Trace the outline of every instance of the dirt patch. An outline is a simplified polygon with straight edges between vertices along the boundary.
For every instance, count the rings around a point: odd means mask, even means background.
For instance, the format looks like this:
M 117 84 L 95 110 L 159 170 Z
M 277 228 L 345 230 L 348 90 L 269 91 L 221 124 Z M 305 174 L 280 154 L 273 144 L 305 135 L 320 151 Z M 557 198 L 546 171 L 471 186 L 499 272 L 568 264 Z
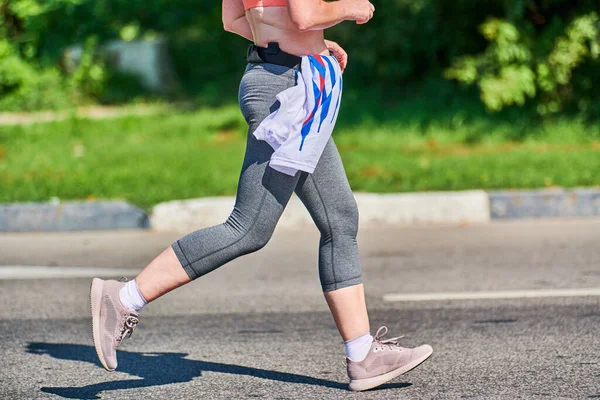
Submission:
M 99 119 L 105 119 L 131 115 L 142 116 L 162 113 L 168 111 L 171 107 L 156 105 L 138 105 L 134 106 L 119 107 L 101 106 L 92 106 L 80 107 L 72 111 L 51 111 L 28 113 L 0 113 L 0 125 L 27 125 L 37 123 L 44 123 L 64 120 L 75 116 L 80 118 Z

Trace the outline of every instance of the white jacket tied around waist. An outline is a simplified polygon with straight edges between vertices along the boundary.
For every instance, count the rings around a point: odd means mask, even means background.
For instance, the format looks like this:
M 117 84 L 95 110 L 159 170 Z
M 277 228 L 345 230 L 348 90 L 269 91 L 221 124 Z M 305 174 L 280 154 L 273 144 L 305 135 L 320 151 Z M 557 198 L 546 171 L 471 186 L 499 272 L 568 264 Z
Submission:
M 310 55 L 302 57 L 301 72 L 296 72 L 296 86 L 282 91 L 276 96 L 280 103 L 280 108 L 264 119 L 254 133 L 257 139 L 266 141 L 275 150 L 270 159 L 271 168 L 288 175 L 294 176 L 298 170 L 313 173 L 316 166 L 333 131 L 339 110 L 342 91 L 342 73 L 336 58 L 332 56 Z

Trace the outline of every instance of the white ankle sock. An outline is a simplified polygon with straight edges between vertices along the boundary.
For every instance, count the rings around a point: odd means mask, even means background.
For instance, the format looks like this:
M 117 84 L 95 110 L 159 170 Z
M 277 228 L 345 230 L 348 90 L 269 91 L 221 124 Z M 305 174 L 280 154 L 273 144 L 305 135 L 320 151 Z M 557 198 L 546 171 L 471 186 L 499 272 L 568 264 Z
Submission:
M 134 311 L 139 312 L 147 303 L 140 291 L 135 279 L 126 283 L 124 287 L 120 290 L 119 294 L 120 300 L 123 305 L 127 308 Z
M 347 357 L 354 361 L 359 362 L 365 359 L 371 347 L 373 340 L 373 336 L 369 333 L 367 333 L 352 339 L 345 341 L 345 348 Z

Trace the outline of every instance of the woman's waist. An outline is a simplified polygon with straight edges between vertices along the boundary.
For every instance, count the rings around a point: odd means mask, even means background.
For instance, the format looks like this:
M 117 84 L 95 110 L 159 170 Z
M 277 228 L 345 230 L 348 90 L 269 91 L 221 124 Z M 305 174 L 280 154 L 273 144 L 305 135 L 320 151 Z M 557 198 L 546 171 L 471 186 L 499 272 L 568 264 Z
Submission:
M 264 32 L 255 32 L 254 37 L 254 44 L 259 47 L 268 47 L 268 43 L 277 42 L 281 50 L 287 53 L 298 56 L 302 56 L 310 54 L 328 54 L 327 48 L 322 31 L 306 32 L 292 32 L 275 29 L 271 30 L 264 29 Z

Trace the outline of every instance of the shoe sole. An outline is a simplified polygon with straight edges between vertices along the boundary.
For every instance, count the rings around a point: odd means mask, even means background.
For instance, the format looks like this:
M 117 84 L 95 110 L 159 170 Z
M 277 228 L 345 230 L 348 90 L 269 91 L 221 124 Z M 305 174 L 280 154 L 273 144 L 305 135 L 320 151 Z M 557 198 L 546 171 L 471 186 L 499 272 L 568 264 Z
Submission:
M 92 328 L 94 345 L 98 358 L 105 370 L 113 373 L 114 369 L 109 369 L 105 362 L 101 346 L 100 335 L 100 312 L 102 297 L 103 281 L 97 278 L 94 278 L 91 285 L 90 292 L 90 303 L 92 318 Z
M 428 359 L 432 354 L 433 350 L 422 357 L 407 364 L 406 365 L 382 375 L 371 378 L 359 380 L 351 380 L 349 384 L 349 389 L 352 391 L 362 391 L 374 388 L 383 384 L 401 375 L 410 371 L 418 366 Z

